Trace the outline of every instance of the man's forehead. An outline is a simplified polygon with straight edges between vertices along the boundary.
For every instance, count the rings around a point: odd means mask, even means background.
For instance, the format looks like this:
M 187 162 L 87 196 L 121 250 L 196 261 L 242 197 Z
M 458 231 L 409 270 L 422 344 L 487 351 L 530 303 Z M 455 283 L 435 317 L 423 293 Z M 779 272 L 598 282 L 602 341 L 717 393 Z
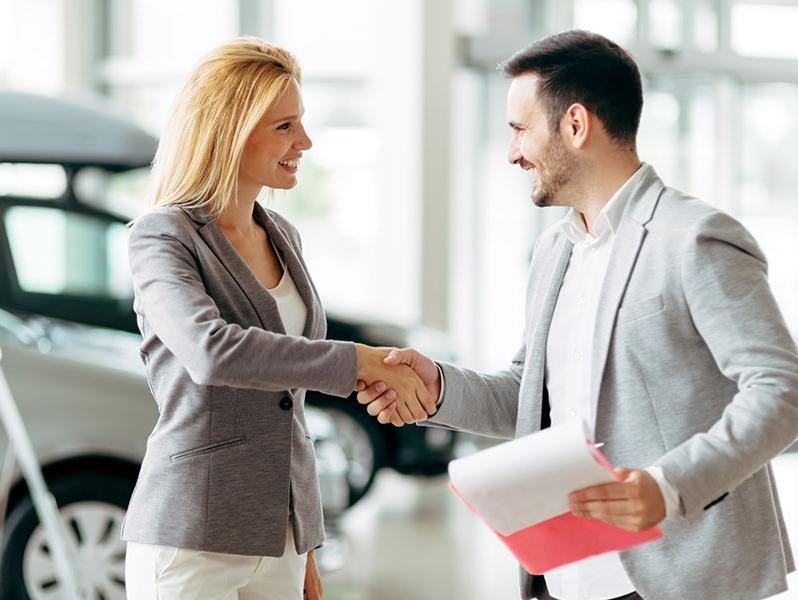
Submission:
M 513 78 L 510 83 L 508 94 L 508 98 L 523 102 L 535 102 L 540 79 L 537 74 L 531 73 L 527 73 Z
M 514 121 L 520 118 L 527 118 L 537 109 L 537 91 L 539 83 L 539 76 L 532 73 L 517 76 L 512 79 L 508 90 L 507 103 L 507 111 L 509 120 Z

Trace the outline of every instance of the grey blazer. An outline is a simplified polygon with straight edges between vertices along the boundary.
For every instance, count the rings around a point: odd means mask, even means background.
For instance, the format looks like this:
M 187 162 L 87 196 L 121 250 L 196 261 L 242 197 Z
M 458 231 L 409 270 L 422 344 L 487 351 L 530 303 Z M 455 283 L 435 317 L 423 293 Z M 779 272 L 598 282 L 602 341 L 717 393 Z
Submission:
M 285 263 L 308 309 L 304 337 L 286 336 L 276 304 L 204 209 L 157 208 L 133 222 L 129 238 L 129 260 L 133 278 L 136 312 L 143 339 L 141 353 L 151 390 L 161 415 L 149 439 L 139 478 L 128 509 L 121 537 L 129 541 L 243 555 L 280 556 L 284 550 L 290 510 L 298 553 L 320 546 L 323 540 L 322 512 L 312 444 L 304 415 L 304 388 L 344 397 L 353 391 L 356 375 L 356 357 L 353 343 L 325 341 L 326 323 L 319 299 L 302 258 L 298 233 L 284 218 L 255 204 L 254 214 Z
M 754 240 L 738 221 L 704 203 L 663 185 L 649 166 L 628 205 L 621 221 L 601 294 L 596 325 L 591 399 L 597 412 L 595 440 L 606 443 L 602 450 L 615 465 L 642 468 L 657 463 L 680 494 L 685 518 L 663 523 L 664 539 L 621 553 L 622 563 L 640 595 L 648 600 L 682 600 L 690 597 L 753 600 L 786 590 L 786 574 L 795 569 L 769 461 L 798 437 L 798 355 L 767 283 L 765 258 Z M 450 427 L 503 438 L 525 435 L 540 429 L 545 389 L 544 364 L 549 325 L 572 246 L 556 225 L 542 234 L 534 250 L 528 281 L 524 343 L 507 371 L 486 375 L 444 364 L 445 398 L 433 422 Z M 532 577 L 522 575 L 522 597 L 532 598 Z

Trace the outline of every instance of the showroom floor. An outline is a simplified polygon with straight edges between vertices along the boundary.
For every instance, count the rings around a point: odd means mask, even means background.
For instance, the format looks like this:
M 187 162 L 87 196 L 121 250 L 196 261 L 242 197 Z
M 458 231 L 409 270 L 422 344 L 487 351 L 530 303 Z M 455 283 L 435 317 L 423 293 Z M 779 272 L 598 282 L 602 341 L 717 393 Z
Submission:
M 518 599 L 516 566 L 504 548 L 459 502 L 448 489 L 445 477 L 432 480 L 403 477 L 385 471 L 378 478 L 371 493 L 348 513 L 343 523 L 349 546 L 349 557 L 345 567 L 325 577 L 325 600 L 513 600 Z M 779 456 L 773 463 L 794 549 L 798 552 L 798 452 Z M 790 577 L 791 590 L 770 600 L 798 600 L 798 578 L 794 572 Z

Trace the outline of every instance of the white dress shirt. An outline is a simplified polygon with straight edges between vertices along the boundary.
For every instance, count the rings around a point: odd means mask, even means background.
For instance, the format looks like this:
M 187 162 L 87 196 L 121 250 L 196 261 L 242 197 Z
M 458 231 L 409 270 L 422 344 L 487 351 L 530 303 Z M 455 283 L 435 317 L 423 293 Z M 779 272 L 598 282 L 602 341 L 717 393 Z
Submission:
M 650 167 L 644 164 L 613 196 L 601 211 L 593 227 L 594 236 L 587 232 L 580 213 L 572 208 L 561 223 L 562 230 L 574 246 L 556 303 L 547 340 L 546 357 L 546 383 L 551 411 L 552 427 L 578 418 L 587 423 L 591 432 L 595 429 L 596 407 L 591 405 L 590 390 L 594 334 L 599 298 L 619 224 L 634 184 Z M 619 555 L 615 552 L 597 556 L 546 572 L 545 577 L 550 595 L 558 600 L 606 600 L 631 593 L 635 588 L 622 566 Z M 659 484 L 668 505 L 668 516 L 678 516 L 679 504 L 678 494 L 667 481 L 660 467 L 649 467 L 649 471 Z

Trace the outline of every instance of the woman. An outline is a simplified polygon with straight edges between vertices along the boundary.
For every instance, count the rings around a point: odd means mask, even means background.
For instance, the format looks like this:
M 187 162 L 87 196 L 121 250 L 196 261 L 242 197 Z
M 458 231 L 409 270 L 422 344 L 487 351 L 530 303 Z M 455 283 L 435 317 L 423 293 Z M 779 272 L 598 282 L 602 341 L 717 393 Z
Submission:
M 143 337 L 141 355 L 161 415 L 151 435 L 122 533 L 128 543 L 126 577 L 129 599 L 266 598 L 282 599 L 321 598 L 321 584 L 312 551 L 323 541 L 322 514 L 312 446 L 303 411 L 305 388 L 344 397 L 353 391 L 356 381 L 383 381 L 397 392 L 397 411 L 404 417 L 422 419 L 435 405 L 413 370 L 387 367 L 381 361 L 387 351 L 345 342 L 325 341 L 325 317 L 302 257 L 298 231 L 277 213 L 262 208 L 255 200 L 263 188 L 289 189 L 295 186 L 300 158 L 312 146 L 303 126 L 299 68 L 291 54 L 249 36 L 218 47 L 200 62 L 176 99 L 153 164 L 154 209 L 135 221 L 130 231 L 129 252 L 138 321 Z

